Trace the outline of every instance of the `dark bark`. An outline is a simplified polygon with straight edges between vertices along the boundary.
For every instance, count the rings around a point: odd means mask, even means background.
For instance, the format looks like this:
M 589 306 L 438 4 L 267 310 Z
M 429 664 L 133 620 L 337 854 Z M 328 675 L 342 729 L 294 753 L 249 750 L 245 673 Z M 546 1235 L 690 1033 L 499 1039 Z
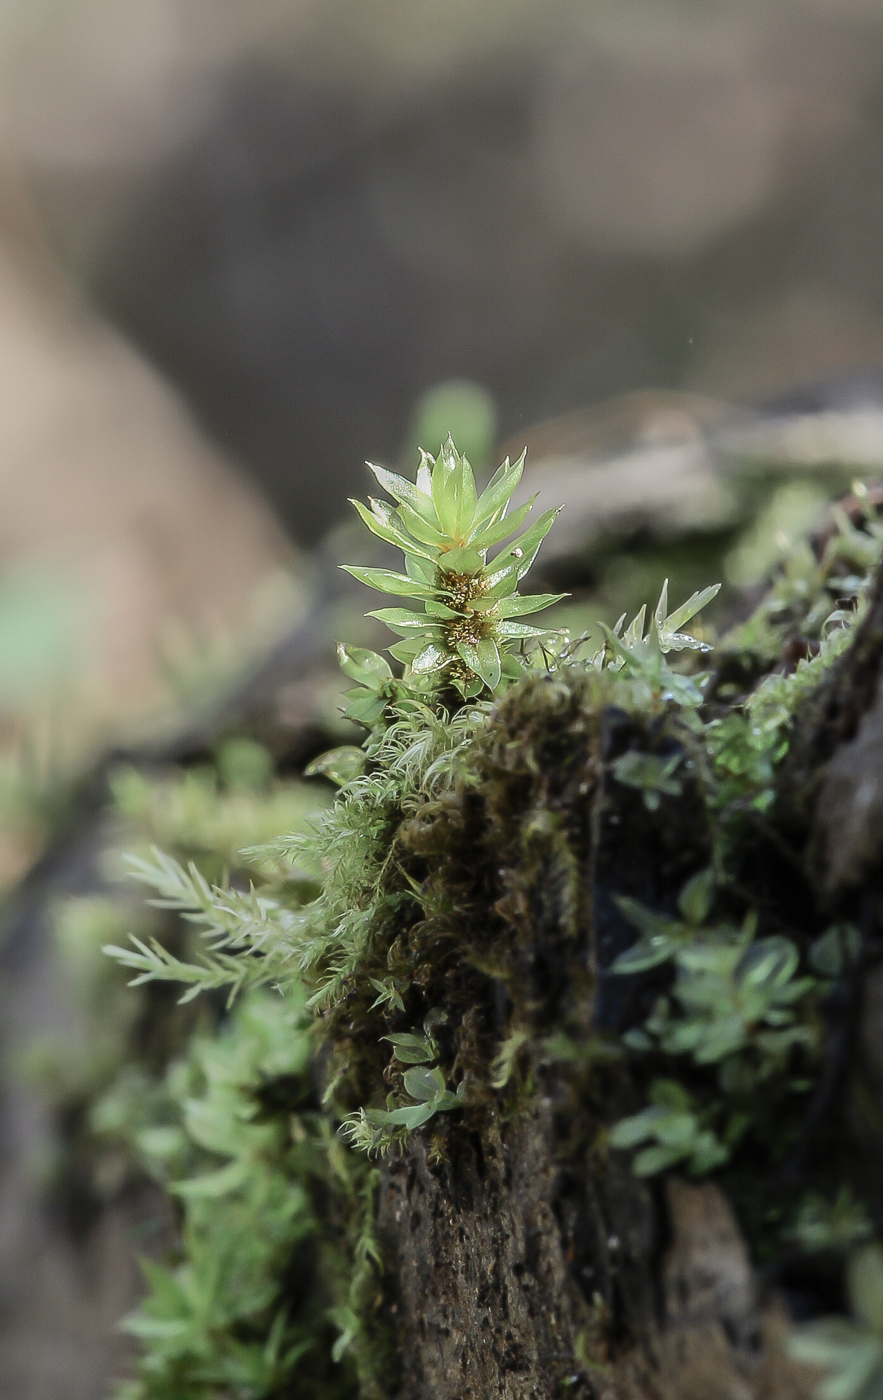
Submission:
M 595 1150 L 599 1128 L 641 1104 L 641 1089 L 626 1066 L 531 1060 L 530 1093 L 513 1104 L 481 1090 L 477 1061 L 505 1025 L 522 1025 L 536 1038 L 562 1029 L 577 1039 L 632 1024 L 654 989 L 653 978 L 618 980 L 604 971 L 632 937 L 611 896 L 628 892 L 656 909 L 671 909 L 686 878 L 709 860 L 709 831 L 704 809 L 690 781 L 649 814 L 636 793 L 610 781 L 609 761 L 632 745 L 664 755 L 686 740 L 667 720 L 648 727 L 615 711 L 593 709 L 591 692 L 552 684 L 504 700 L 467 799 L 410 842 L 424 860 L 424 891 L 468 869 L 471 883 L 450 901 L 463 925 L 453 938 L 458 957 L 472 964 L 469 1041 L 452 1039 L 469 1091 L 465 1123 L 414 1135 L 407 1150 L 383 1167 L 379 1210 L 388 1263 L 393 1322 L 402 1360 L 399 1400 L 532 1400 L 560 1395 L 615 1400 L 782 1400 L 810 1394 L 815 1381 L 787 1358 L 783 1338 L 787 1302 L 826 1312 L 841 1285 L 837 1267 L 795 1280 L 795 1261 L 775 1256 L 759 1274 L 748 1260 L 743 1179 L 695 1183 L 677 1177 L 649 1186 L 632 1177 L 626 1155 Z M 825 1048 L 817 1086 L 789 1157 L 761 1185 L 779 1201 L 810 1184 L 833 1190 L 847 1180 L 867 1200 L 878 1227 L 883 1216 L 883 1061 L 878 1046 L 881 996 L 879 904 L 883 823 L 883 586 L 879 581 L 870 610 L 848 651 L 797 721 L 774 812 L 745 831 L 744 893 L 804 947 L 835 917 L 859 917 L 865 945 L 858 967 L 837 985 L 824 1008 Z M 449 956 L 446 985 L 455 1020 L 463 1012 Z

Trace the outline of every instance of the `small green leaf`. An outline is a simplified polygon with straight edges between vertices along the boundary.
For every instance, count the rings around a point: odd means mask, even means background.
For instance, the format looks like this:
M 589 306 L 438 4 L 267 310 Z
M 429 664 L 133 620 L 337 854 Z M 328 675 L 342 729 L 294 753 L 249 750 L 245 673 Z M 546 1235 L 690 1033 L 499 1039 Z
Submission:
M 425 614 L 418 613 L 404 608 L 384 608 L 369 612 L 367 616 L 373 617 L 391 626 L 406 628 L 410 630 L 435 626 L 434 621 Z
M 617 975 L 631 975 L 660 965 L 676 953 L 678 944 L 669 934 L 660 934 L 641 940 L 618 956 L 611 965 L 609 971 Z
M 818 938 L 809 949 L 809 961 L 814 970 L 823 976 L 836 978 L 842 975 L 848 968 L 856 963 L 861 953 L 861 934 L 854 924 L 842 923 L 833 926 Z
M 665 1170 L 683 1160 L 685 1156 L 689 1155 L 688 1149 L 680 1147 L 668 1147 L 660 1145 L 655 1145 L 644 1149 L 637 1154 L 632 1165 L 632 1169 L 635 1175 L 641 1177 L 652 1175 Z
M 548 629 L 537 628 L 526 624 L 505 620 L 501 620 L 494 623 L 494 631 L 496 636 L 502 638 L 520 638 L 537 637 L 547 635 Z
M 389 508 L 382 503 L 372 499 L 370 502 L 372 509 L 368 509 L 357 499 L 350 498 L 350 503 L 354 506 L 363 522 L 373 534 L 385 541 L 400 548 L 406 553 L 415 554 L 428 559 L 432 558 L 420 544 L 406 533 Z
M 655 1106 L 676 1112 L 684 1112 L 690 1110 L 692 1106 L 692 1100 L 688 1091 L 678 1081 L 667 1079 L 657 1079 L 652 1085 L 650 1091 L 650 1099 Z
M 476 527 L 495 516 L 504 508 L 514 492 L 522 476 L 526 455 L 523 451 L 518 460 L 511 465 L 508 456 L 494 475 L 477 502 L 474 518 Z
M 700 872 L 689 880 L 682 890 L 678 900 L 678 907 L 687 922 L 695 926 L 703 924 L 710 912 L 714 900 L 715 880 L 714 870 L 709 868 Z
M 392 679 L 392 671 L 384 658 L 372 651 L 339 643 L 337 649 L 339 665 L 347 676 L 375 690 L 379 690 L 385 681 Z
M 363 750 L 355 746 L 346 745 L 330 750 L 311 762 L 304 771 L 306 776 L 324 776 L 341 786 L 364 774 L 366 765 L 366 755 Z
M 468 542 L 475 550 L 484 551 L 512 535 L 526 520 L 536 498 L 535 494 L 525 504 L 495 523 L 479 529 L 473 533 Z
M 452 658 L 450 654 L 442 649 L 436 642 L 430 642 L 417 653 L 411 662 L 411 670 L 416 675 L 425 675 L 435 670 L 441 670 L 451 662 Z
M 509 567 L 514 568 L 518 581 L 527 573 L 535 559 L 541 544 L 560 511 L 559 508 L 549 510 L 539 517 L 532 527 L 526 531 L 507 548 L 495 557 L 491 566 L 494 574 Z
M 668 616 L 664 618 L 664 624 L 667 631 L 676 632 L 696 615 L 716 597 L 720 590 L 721 584 L 716 584 L 694 593 L 683 605 Z
M 561 601 L 570 595 L 564 594 L 545 593 L 533 595 L 513 595 L 504 599 L 498 604 L 499 612 L 501 617 L 508 618 L 527 615 L 546 608 Z
M 420 516 L 427 520 L 432 520 L 433 510 L 432 499 L 417 486 L 404 478 L 372 463 L 365 463 L 374 475 L 382 489 L 400 503 L 405 503 Z
M 440 587 L 445 588 L 444 574 L 469 575 L 479 575 L 483 567 L 483 561 L 477 550 L 461 546 L 456 546 L 445 551 L 439 556 L 438 565 L 441 574 Z
M 366 1110 L 365 1117 L 370 1126 L 383 1128 L 400 1126 L 412 1131 L 430 1119 L 436 1111 L 432 1103 L 423 1102 L 392 1110 Z
M 501 661 L 499 649 L 495 641 L 491 638 L 482 638 L 478 643 L 476 649 L 479 664 L 474 668 L 491 691 L 495 691 L 499 685 L 501 677 Z
M 381 1040 L 387 1040 L 394 1045 L 396 1058 L 402 1063 L 419 1064 L 430 1062 L 436 1058 L 436 1050 L 432 1041 L 425 1037 L 419 1037 L 412 1034 L 399 1034 L 381 1037 Z
M 436 550 L 443 548 L 449 543 L 449 537 L 439 530 L 433 523 L 411 508 L 409 504 L 403 502 L 399 508 L 400 517 L 410 533 L 414 535 L 416 539 Z
M 422 585 L 407 575 L 385 569 L 371 568 L 362 568 L 342 564 L 341 568 L 359 581 L 379 591 L 394 595 L 421 597 L 433 597 L 433 590 L 426 585 Z
M 660 1115 L 659 1109 L 647 1109 L 638 1114 L 623 1119 L 616 1123 L 610 1131 L 609 1140 L 612 1146 L 621 1149 L 628 1149 L 645 1141 L 654 1134 L 655 1125 Z
M 405 1072 L 403 1080 L 406 1091 L 411 1097 L 423 1102 L 429 1102 L 445 1091 L 446 1087 L 442 1071 L 437 1068 L 430 1069 L 421 1067 L 411 1069 Z

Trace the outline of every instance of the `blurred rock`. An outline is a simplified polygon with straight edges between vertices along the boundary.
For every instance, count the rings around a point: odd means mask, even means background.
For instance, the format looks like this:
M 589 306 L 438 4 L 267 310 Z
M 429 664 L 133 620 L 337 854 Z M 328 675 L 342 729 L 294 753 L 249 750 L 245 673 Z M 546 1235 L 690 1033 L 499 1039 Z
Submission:
M 115 709 L 156 694 L 163 633 L 173 621 L 203 640 L 246 620 L 257 589 L 292 559 L 284 536 L 263 501 L 203 439 L 174 392 L 120 337 L 99 322 L 63 282 L 23 220 L 8 219 L 0 234 L 0 570 L 42 572 L 82 597 L 85 632 L 79 639 L 82 681 L 107 720 Z M 0 171 L 0 189 L 13 179 Z

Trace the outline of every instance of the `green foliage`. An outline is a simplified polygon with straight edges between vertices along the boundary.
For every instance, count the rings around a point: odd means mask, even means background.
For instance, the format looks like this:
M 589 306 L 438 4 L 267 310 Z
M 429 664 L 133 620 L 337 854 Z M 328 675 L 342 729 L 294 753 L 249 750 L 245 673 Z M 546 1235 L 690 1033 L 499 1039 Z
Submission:
M 407 607 L 385 608 L 371 614 L 404 639 L 389 649 L 405 666 L 404 683 L 417 690 L 432 690 L 451 683 L 467 698 L 498 689 L 503 676 L 516 679 L 523 671 L 511 649 L 527 639 L 543 637 L 545 631 L 518 620 L 558 601 L 565 595 L 547 594 L 524 597 L 517 592 L 558 512 L 550 509 L 488 561 L 488 552 L 512 536 L 526 522 L 535 498 L 509 514 L 510 500 L 522 476 L 524 458 L 511 465 L 508 457 L 479 496 L 469 460 L 457 453 L 450 436 L 435 461 L 423 452 L 415 484 L 380 467 L 370 466 L 379 484 L 396 502 L 395 506 L 371 498 L 369 507 L 353 502 L 363 522 L 378 537 L 404 551 L 406 573 L 347 566 L 347 572 L 374 589 L 410 600 Z M 358 677 L 373 694 L 391 679 L 363 654 L 355 663 L 370 674 Z M 358 695 L 348 717 L 368 722 L 358 708 Z
M 740 928 L 724 922 L 705 925 L 713 906 L 714 885 L 710 870 L 693 877 L 680 894 L 680 920 L 660 916 L 633 900 L 619 898 L 619 909 L 639 931 L 639 941 L 613 962 L 612 973 L 632 976 L 670 961 L 675 973 L 670 992 L 658 998 L 642 1026 L 629 1030 L 623 1039 L 633 1051 L 671 1057 L 688 1056 L 697 1067 L 717 1066 L 718 1095 L 711 1095 L 703 1124 L 724 1127 L 723 1144 L 699 1136 L 698 1119 L 689 1130 L 684 1116 L 672 1128 L 660 1114 L 672 1106 L 668 1102 L 617 1125 L 611 1139 L 614 1146 L 629 1147 L 655 1133 L 659 1145 L 636 1158 L 635 1169 L 640 1175 L 667 1169 L 676 1160 L 688 1157 L 693 1174 L 711 1170 L 725 1161 L 750 1124 L 744 1104 L 760 1086 L 783 1080 L 786 1087 L 794 1053 L 813 1056 L 819 1047 L 811 1009 L 817 979 L 799 975 L 800 953 L 792 941 L 779 935 L 756 938 L 757 919 L 749 912 Z M 683 1134 L 683 1139 L 669 1140 L 672 1132 Z M 658 1137 L 657 1123 L 669 1137 Z
M 433 1027 L 446 1019 L 446 1012 L 432 1011 L 424 1021 L 424 1034 L 402 1033 L 381 1037 L 393 1045 L 396 1062 L 410 1066 L 402 1075 L 403 1087 L 411 1102 L 401 1102 L 390 1094 L 387 1109 L 360 1109 L 345 1120 L 341 1132 L 356 1147 L 369 1154 L 386 1155 L 411 1132 L 429 1121 L 435 1114 L 459 1108 L 463 1105 L 463 1083 L 455 1093 L 448 1090 L 443 1072 L 431 1063 L 438 1058 L 438 1046 L 431 1033 Z
M 629 1149 L 649 1141 L 652 1145 L 643 1148 L 635 1157 L 633 1167 L 638 1176 L 652 1175 L 682 1162 L 693 1175 L 703 1174 L 721 1165 L 729 1155 L 714 1133 L 695 1112 L 692 1097 L 676 1080 L 657 1080 L 652 1085 L 649 1094 L 651 1105 L 638 1114 L 621 1120 L 612 1129 L 609 1141 L 614 1148 Z
M 335 1375 L 333 1367 L 358 1341 L 362 1326 L 357 1310 L 367 1271 L 376 1279 L 379 1253 L 364 1212 L 364 1188 L 374 1189 L 371 1173 L 347 1155 L 323 1113 L 310 1108 L 311 1021 L 300 998 L 251 994 L 240 1001 L 230 1021 L 217 1033 L 195 1037 L 185 1059 L 171 1065 L 163 1086 L 146 1095 L 137 1077 L 125 1076 L 93 1109 L 94 1129 L 112 1141 L 125 1141 L 147 1171 L 179 1201 L 182 1217 L 179 1260 L 166 1265 L 143 1261 L 148 1295 L 123 1326 L 143 1344 L 137 1379 L 119 1392 L 129 1400 L 170 1396 L 206 1400 L 219 1393 L 240 1398 L 270 1395 L 297 1376 L 299 1394 L 347 1395 L 353 1382 L 349 1367 Z M 331 1180 L 358 1229 L 352 1255 L 325 1230 L 321 1244 L 323 1263 L 305 1296 L 291 1269 L 301 1255 L 305 1267 L 321 1224 L 315 1205 Z M 325 1358 L 314 1354 L 325 1338 Z M 333 1327 L 342 1333 L 332 1347 Z
M 801 1203 L 793 1224 L 784 1231 L 785 1238 L 793 1240 L 808 1254 L 826 1251 L 848 1251 L 872 1237 L 873 1229 L 864 1205 L 855 1199 L 850 1186 L 842 1187 L 834 1201 L 830 1202 L 812 1192 Z
M 200 930 L 206 948 L 197 961 L 183 962 L 156 941 L 132 940 L 133 948 L 110 947 L 106 951 L 137 973 L 135 986 L 154 980 L 189 983 L 188 999 L 202 991 L 228 988 L 231 998 L 247 986 L 298 984 L 304 974 L 313 982 L 312 1006 L 333 1005 L 361 965 L 380 926 L 415 899 L 411 890 L 390 880 L 396 864 L 390 838 L 397 822 L 428 800 L 438 797 L 452 781 L 457 761 L 473 736 L 486 722 L 486 708 L 470 705 L 448 720 L 420 701 L 402 700 L 372 745 L 372 770 L 347 782 L 334 805 L 298 830 L 248 853 L 250 861 L 291 872 L 318 865 L 325 873 L 321 894 L 304 907 L 293 903 L 287 886 L 271 895 L 208 883 L 192 861 L 189 866 L 156 850 L 150 858 L 132 857 L 128 863 L 133 876 L 157 892 L 157 906 L 177 910 Z
M 256 744 L 245 747 L 243 740 L 222 746 L 216 767 L 203 765 L 180 772 L 146 775 L 131 766 L 120 767 L 111 774 L 111 789 L 117 815 L 138 830 L 145 852 L 151 845 L 185 851 L 197 858 L 213 857 L 211 864 L 220 876 L 224 868 L 250 866 L 254 863 L 243 851 L 276 838 L 279 832 L 296 829 L 324 803 L 324 794 L 315 787 L 300 782 L 268 780 L 266 765 L 273 762 L 265 748 Z M 315 862 L 307 861 L 299 873 L 303 879 L 316 878 Z
M 876 519 L 860 530 L 842 518 L 821 559 L 797 546 L 759 611 L 723 643 L 724 659 L 750 678 L 742 692 L 702 669 L 712 642 L 683 630 L 718 591 L 705 588 L 670 612 L 666 583 L 648 626 L 645 608 L 603 632 L 601 649 L 520 622 L 562 595 L 523 596 L 517 591 L 555 515 L 551 511 L 523 531 L 532 503 L 508 513 L 523 464 L 505 462 L 480 496 L 469 464 L 448 441 L 435 461 L 423 454 L 416 482 L 373 468 L 394 504 L 356 505 L 367 527 L 405 554 L 405 572 L 352 568 L 355 577 L 403 602 L 374 614 L 402 638 L 390 649 L 403 674 L 374 652 L 342 645 L 341 668 L 353 682 L 345 712 L 368 736 L 322 755 L 307 772 L 338 787 L 333 803 L 311 802 L 302 786 L 274 783 L 256 746 L 227 749 L 210 770 L 177 777 L 118 774 L 117 807 L 139 829 L 129 873 L 151 891 L 155 919 L 124 947 L 114 925 L 108 950 L 145 995 L 177 982 L 188 1004 L 202 991 L 215 1019 L 162 1079 L 120 1080 L 95 1117 L 96 1130 L 120 1138 L 181 1205 L 184 1229 L 178 1259 L 149 1269 L 150 1295 L 130 1324 L 144 1345 L 133 1397 L 199 1400 L 214 1395 L 269 1397 L 296 1383 L 298 1393 L 332 1395 L 356 1380 L 365 1398 L 392 1392 L 373 1217 L 376 1170 L 368 1158 L 398 1150 L 411 1134 L 428 1128 L 435 1150 L 464 1112 L 516 1111 L 550 1064 L 587 1077 L 612 1066 L 650 1085 L 647 1106 L 611 1127 L 609 1145 L 636 1152 L 634 1169 L 645 1176 L 680 1167 L 695 1175 L 737 1166 L 743 1145 L 773 1157 L 782 1145 L 778 1121 L 818 1077 L 820 995 L 858 956 L 857 930 L 838 923 L 801 952 L 737 892 L 731 861 L 745 819 L 768 811 L 796 709 L 824 677 L 865 606 L 866 574 L 883 541 Z M 459 894 L 434 875 L 435 832 L 475 794 L 474 766 L 497 739 L 514 766 L 500 719 L 508 702 L 533 692 L 543 724 L 560 704 L 581 705 L 584 739 L 597 712 L 618 711 L 642 738 L 599 770 L 642 820 L 689 798 L 708 816 L 714 838 L 671 914 L 619 896 L 616 906 L 639 936 L 609 969 L 614 977 L 651 975 L 639 1025 L 609 1042 L 569 1024 L 535 1035 L 521 1009 L 467 1056 L 433 1000 L 445 1000 L 417 955 L 466 964 L 455 1021 L 468 1017 L 467 990 L 495 978 L 516 996 L 508 950 L 471 925 L 469 947 L 455 943 Z M 518 828 L 523 859 L 544 852 L 539 868 L 578 923 L 584 875 L 559 812 L 537 805 Z M 832 1208 L 809 1200 L 795 1216 L 792 1236 L 806 1248 L 847 1247 L 865 1237 L 860 1207 L 840 1197 Z M 286 1269 L 309 1238 L 318 1254 L 309 1302 L 287 1297 Z M 795 628 L 814 643 L 799 665 L 772 670 Z M 848 1325 L 868 1350 L 868 1311 Z M 826 1398 L 873 1396 L 859 1385 Z M 542 768 L 542 747 L 523 761 Z
M 144 1303 L 124 1324 L 129 1333 L 150 1344 L 140 1364 L 140 1384 L 129 1391 L 134 1396 L 211 1395 L 219 1386 L 235 1397 L 271 1393 L 315 1342 L 312 1328 L 294 1321 L 284 1295 L 284 1277 L 294 1251 L 317 1229 L 306 1183 L 325 1166 L 322 1126 L 299 1114 L 290 1133 L 284 1119 L 263 1119 L 256 1093 L 262 1084 L 283 1077 L 303 1081 L 310 1057 L 307 1019 L 295 1001 L 253 997 L 241 1001 L 232 1024 L 219 1035 L 194 1040 L 186 1062 L 171 1066 L 160 1120 L 147 1125 L 135 1102 L 110 1098 L 95 1108 L 96 1127 L 134 1133 L 134 1146 L 149 1169 L 182 1202 L 182 1261 L 172 1268 L 145 1261 L 144 1268 L 150 1291 Z M 126 1120 L 134 1107 L 135 1122 Z
M 617 958 L 612 965 L 611 971 L 620 974 L 644 971 L 671 959 L 680 947 L 694 942 L 711 909 L 714 895 L 714 871 L 706 870 L 691 878 L 679 896 L 678 905 L 682 918 L 678 920 L 654 913 L 635 900 L 627 897 L 617 897 L 616 903 L 621 912 L 640 934 L 639 940 Z
M 825 1377 L 817 1386 L 818 1400 L 879 1400 L 883 1395 L 883 1246 L 869 1243 L 850 1258 L 847 1270 L 847 1285 L 853 1319 L 836 1317 L 821 1319 L 797 1329 L 790 1338 L 790 1350 L 795 1359 L 825 1372 Z
M 643 754 L 630 750 L 612 764 L 612 771 L 617 781 L 641 791 L 644 803 L 648 811 L 657 811 L 662 795 L 678 796 L 682 790 L 682 784 L 673 776 L 682 761 L 682 755 L 678 754 L 665 758 L 649 754 Z

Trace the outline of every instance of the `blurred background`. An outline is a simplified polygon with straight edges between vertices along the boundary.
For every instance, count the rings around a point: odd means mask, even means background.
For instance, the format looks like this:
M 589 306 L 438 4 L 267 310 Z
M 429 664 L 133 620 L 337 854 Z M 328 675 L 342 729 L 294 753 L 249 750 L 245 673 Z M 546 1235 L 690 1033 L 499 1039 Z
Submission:
M 344 516 L 346 496 L 366 488 L 365 457 L 390 462 L 452 427 L 479 458 L 527 442 L 536 481 L 571 503 L 567 549 L 598 582 L 589 554 L 616 515 L 615 539 L 668 518 L 668 534 L 735 526 L 743 516 L 722 476 L 745 453 L 747 424 L 734 444 L 731 406 L 765 410 L 747 451 L 753 462 L 782 456 L 781 434 L 770 443 L 770 400 L 786 415 L 824 414 L 827 439 L 787 449 L 816 466 L 873 460 L 883 347 L 883 11 L 870 0 L 402 0 L 7 0 L 0 9 L 0 128 L 4 150 L 0 260 L 0 561 L 20 566 L 9 586 L 31 594 L 31 559 L 62 597 L 46 648 L 57 672 L 63 636 L 88 637 L 90 681 L 131 699 L 154 679 L 157 649 L 175 652 L 174 627 L 207 637 L 244 614 L 263 585 L 263 615 L 291 608 L 296 560 Z M 567 469 L 609 462 L 638 445 L 654 444 L 656 457 L 586 483 Z M 830 415 L 844 410 L 861 421 L 837 436 Z
M 46 964 L 15 949 L 39 924 L 29 892 L 88 884 L 83 854 L 52 866 L 58 832 L 69 832 L 90 767 L 111 749 L 149 743 L 185 763 L 237 714 L 291 771 L 337 726 L 333 637 L 380 643 L 335 569 L 341 558 L 367 563 L 372 545 L 347 523 L 347 497 L 367 490 L 364 458 L 411 467 L 417 442 L 434 451 L 449 429 L 481 469 L 528 445 L 528 487 L 566 510 L 542 557 L 543 578 L 573 593 L 557 617 L 580 626 L 654 599 L 666 573 L 674 596 L 723 577 L 722 618 L 738 592 L 759 584 L 783 538 L 812 526 L 832 492 L 883 471 L 883 9 L 877 0 L 233 0 L 4 0 L 0 8 L 0 887 L 7 891 L 8 1042 L 65 1020 L 65 992 L 47 993 Z M 112 1328 L 133 1290 L 129 1245 L 115 1244 L 87 1283 L 44 1221 L 24 1162 L 44 1128 L 32 1101 L 11 1096 L 0 1128 L 0 1397 L 100 1396 L 116 1354 Z M 26 1309 L 18 1285 L 35 1250 L 45 1261 Z

